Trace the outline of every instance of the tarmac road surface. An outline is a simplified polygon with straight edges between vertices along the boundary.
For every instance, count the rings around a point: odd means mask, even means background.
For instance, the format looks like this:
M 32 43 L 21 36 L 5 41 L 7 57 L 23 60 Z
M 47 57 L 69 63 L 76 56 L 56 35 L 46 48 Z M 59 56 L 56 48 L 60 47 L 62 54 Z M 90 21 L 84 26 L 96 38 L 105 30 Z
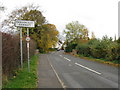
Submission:
M 118 68 L 116 67 L 105 64 L 99 63 L 98 62 L 81 59 L 80 58 L 69 55 L 64 54 L 64 52 L 62 51 L 56 51 L 48 54 L 44 54 L 40 55 L 39 65 L 38 72 L 39 78 L 38 87 L 40 88 L 118 88 Z M 109 90 L 111 89 L 107 89 Z

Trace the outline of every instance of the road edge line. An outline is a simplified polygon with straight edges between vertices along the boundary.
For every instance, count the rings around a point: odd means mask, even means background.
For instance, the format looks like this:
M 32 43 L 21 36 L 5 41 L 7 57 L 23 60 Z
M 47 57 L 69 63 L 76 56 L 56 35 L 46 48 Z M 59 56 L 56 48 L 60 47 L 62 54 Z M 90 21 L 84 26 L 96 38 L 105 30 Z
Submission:
M 49 59 L 47 55 L 47 57 L 48 61 L 55 74 L 62 87 L 65 89 L 67 87 L 63 84 L 65 83 L 62 81 L 54 68 Z

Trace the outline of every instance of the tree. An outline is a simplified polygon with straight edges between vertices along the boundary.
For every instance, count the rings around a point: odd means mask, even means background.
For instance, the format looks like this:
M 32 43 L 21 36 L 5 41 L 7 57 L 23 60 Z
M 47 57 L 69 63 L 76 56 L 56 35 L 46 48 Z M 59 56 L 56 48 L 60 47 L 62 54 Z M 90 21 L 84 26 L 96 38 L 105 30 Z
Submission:
M 64 32 L 66 35 L 66 41 L 70 42 L 74 40 L 81 39 L 87 40 L 88 38 L 88 29 L 83 25 L 78 23 L 80 22 L 76 21 L 74 22 L 68 23 L 66 26 L 66 30 L 64 30 Z
M 25 6 L 21 7 L 23 8 L 18 8 L 12 11 L 10 15 L 9 14 L 8 19 L 5 19 L 2 23 L 2 28 L 7 27 L 8 27 L 9 31 L 13 33 L 15 30 L 16 32 L 16 26 L 15 28 L 14 23 L 16 19 L 23 20 L 24 18 L 26 19 L 27 20 L 29 19 L 24 17 L 26 17 L 28 14 L 26 13 L 32 13 L 32 11 L 38 10 L 39 11 L 40 11 L 39 8 L 39 6 L 34 6 L 32 3 L 31 5 Z M 31 11 L 31 12 L 30 12 L 30 11 Z
M 30 35 L 33 39 L 37 41 L 37 45 L 39 49 L 43 52 L 47 52 L 49 48 L 55 47 L 56 44 L 58 40 L 57 36 L 58 34 L 58 32 L 55 25 L 51 24 L 47 24 L 45 18 L 39 10 L 30 10 L 30 11 L 24 14 L 22 18 L 24 20 L 30 20 L 35 21 L 35 28 L 30 28 Z M 23 30 L 24 32 L 22 33 L 26 34 L 26 32 L 25 32 L 26 30 Z M 25 29 L 24 27 L 23 29 Z
M 89 36 L 88 38 L 88 30 L 87 29 L 83 29 L 82 33 L 83 31 L 83 37 L 81 37 L 85 40 L 88 40 Z
M 9 17 L 10 18 L 4 21 L 6 24 L 6 25 L 10 26 L 8 27 L 12 29 L 10 30 L 14 30 L 16 27 L 14 25 L 13 21 L 15 21 L 17 19 L 22 20 L 26 20 L 35 21 L 35 27 L 33 28 L 29 28 L 30 32 L 30 37 L 36 41 L 37 42 L 37 46 L 41 51 L 46 52 L 48 51 L 48 48 L 51 48 L 55 46 L 58 40 L 57 36 L 59 33 L 56 28 L 55 25 L 51 24 L 49 24 L 47 23 L 45 18 L 42 14 L 42 13 L 38 8 L 38 6 L 37 6 L 29 5 L 31 6 L 27 6 L 20 8 L 22 9 L 17 9 L 13 11 Z M 22 28 L 23 30 L 22 29 L 23 34 L 23 38 L 27 37 L 26 36 L 26 28 Z
M 94 32 L 92 32 L 91 37 L 91 39 L 95 39 L 95 35 Z
M 51 24 L 45 24 L 42 26 L 42 30 L 43 29 L 41 33 L 41 36 L 38 40 L 38 45 L 40 49 L 42 49 L 43 52 L 47 52 L 49 48 L 55 47 L 57 42 L 58 42 L 58 37 L 57 37 L 59 33 L 56 28 L 55 25 Z
M 40 35 L 41 34 L 42 26 L 42 25 L 46 23 L 46 19 L 45 18 L 39 10 L 30 10 L 30 11 L 25 13 L 22 17 L 22 20 L 26 20 L 35 21 L 35 27 L 34 28 L 30 28 L 30 35 L 35 39 L 37 39 L 38 36 L 39 38 L 38 33 Z M 26 28 L 23 28 L 23 33 L 25 36 L 26 32 Z
M 39 26 L 45 23 L 46 22 L 45 18 L 42 14 L 41 11 L 37 10 L 30 10 L 30 11 L 25 13 L 22 17 L 23 20 L 28 20 L 35 21 L 36 26 Z

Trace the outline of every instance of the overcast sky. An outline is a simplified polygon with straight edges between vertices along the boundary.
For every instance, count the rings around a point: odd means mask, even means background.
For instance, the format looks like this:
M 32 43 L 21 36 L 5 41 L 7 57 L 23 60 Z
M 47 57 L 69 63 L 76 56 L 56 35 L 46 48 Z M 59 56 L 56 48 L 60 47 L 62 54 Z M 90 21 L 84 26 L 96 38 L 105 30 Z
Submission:
M 120 1 L 120 0 L 0 0 L 0 1 L 7 9 L 5 12 L 7 13 L 13 10 L 17 7 L 20 7 L 25 5 L 34 3 L 35 5 L 39 5 L 41 10 L 43 11 L 43 14 L 46 18 L 49 23 L 54 24 L 56 25 L 57 29 L 61 32 L 65 29 L 65 25 L 73 21 L 79 21 L 80 24 L 84 24 L 88 29 L 91 33 L 93 31 L 95 34 L 97 38 L 101 38 L 103 35 L 107 35 L 113 37 L 115 36 L 115 33 L 118 37 L 118 1 Z

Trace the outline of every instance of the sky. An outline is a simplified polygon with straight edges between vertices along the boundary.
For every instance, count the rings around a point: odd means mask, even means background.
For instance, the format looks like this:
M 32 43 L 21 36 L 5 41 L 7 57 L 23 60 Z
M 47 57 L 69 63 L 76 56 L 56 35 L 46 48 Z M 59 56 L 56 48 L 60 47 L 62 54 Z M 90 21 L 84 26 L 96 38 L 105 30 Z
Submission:
M 43 14 L 46 18 L 49 23 L 57 25 L 56 26 L 58 31 L 62 34 L 63 30 L 65 29 L 65 25 L 73 21 L 79 21 L 79 23 L 85 25 L 88 29 L 90 33 L 93 32 L 94 32 L 96 37 L 98 38 L 102 38 L 105 35 L 109 35 L 107 36 L 115 38 L 115 34 L 118 38 L 118 1 L 120 1 L 120 0 L 0 0 L 0 2 L 8 9 L 5 11 L 5 15 L 9 14 L 9 13 L 17 7 L 22 7 L 22 6 L 34 3 L 35 5 L 39 5 L 41 10 L 43 11 Z

